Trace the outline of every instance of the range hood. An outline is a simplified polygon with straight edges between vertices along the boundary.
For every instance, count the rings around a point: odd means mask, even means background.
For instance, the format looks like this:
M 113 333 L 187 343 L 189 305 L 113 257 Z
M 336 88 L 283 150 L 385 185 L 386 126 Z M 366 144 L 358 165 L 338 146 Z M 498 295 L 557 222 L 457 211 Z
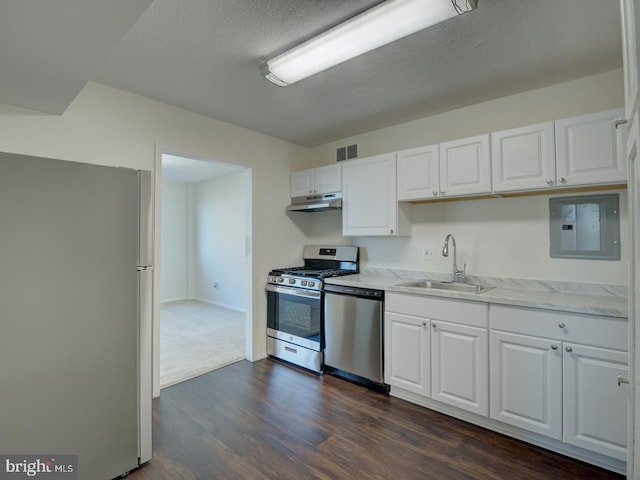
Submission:
M 342 209 L 342 192 L 334 192 L 309 196 L 297 197 L 291 199 L 291 205 L 287 206 L 287 211 L 310 212 L 315 212 L 333 210 L 338 210 Z

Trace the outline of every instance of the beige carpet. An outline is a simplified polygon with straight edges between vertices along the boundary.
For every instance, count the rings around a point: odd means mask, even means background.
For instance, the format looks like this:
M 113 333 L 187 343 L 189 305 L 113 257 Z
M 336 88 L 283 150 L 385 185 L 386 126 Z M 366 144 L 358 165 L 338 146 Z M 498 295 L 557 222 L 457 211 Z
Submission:
M 160 352 L 160 384 L 161 388 L 178 383 L 245 358 L 245 317 L 244 313 L 197 301 L 164 302 L 161 307 Z

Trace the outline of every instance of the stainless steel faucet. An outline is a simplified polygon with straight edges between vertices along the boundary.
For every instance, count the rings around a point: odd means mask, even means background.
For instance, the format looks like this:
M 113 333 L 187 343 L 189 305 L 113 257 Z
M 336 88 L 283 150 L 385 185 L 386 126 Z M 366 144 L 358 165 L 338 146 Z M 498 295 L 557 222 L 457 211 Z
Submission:
M 456 243 L 455 238 L 452 234 L 448 234 L 445 239 L 445 242 L 442 250 L 442 254 L 445 258 L 449 256 L 449 238 L 452 242 L 453 254 L 451 274 L 451 282 L 466 281 L 466 262 L 464 265 L 462 270 L 458 270 L 457 266 L 456 253 Z

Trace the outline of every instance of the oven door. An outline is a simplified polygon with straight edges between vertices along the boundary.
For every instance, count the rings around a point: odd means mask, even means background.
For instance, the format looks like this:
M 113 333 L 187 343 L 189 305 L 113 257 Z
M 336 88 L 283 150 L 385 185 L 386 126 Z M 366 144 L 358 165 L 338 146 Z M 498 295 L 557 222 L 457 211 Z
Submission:
M 317 351 L 321 351 L 323 347 L 322 322 L 322 292 L 316 291 L 280 286 L 268 284 L 266 288 L 267 296 L 267 335 L 288 342 Z

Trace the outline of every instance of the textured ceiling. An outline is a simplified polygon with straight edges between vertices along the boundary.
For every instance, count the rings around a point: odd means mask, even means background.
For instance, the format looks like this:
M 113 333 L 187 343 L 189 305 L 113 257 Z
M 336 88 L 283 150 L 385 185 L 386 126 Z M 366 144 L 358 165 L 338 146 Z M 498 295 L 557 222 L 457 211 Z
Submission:
M 378 2 L 370 0 L 188 0 L 155 0 L 93 75 L 93 80 L 139 94 L 302 145 L 311 146 L 380 127 L 495 98 L 622 67 L 619 7 L 616 0 L 478 0 L 478 9 L 415 34 L 285 88 L 274 86 L 259 75 L 259 64 L 268 57 Z M 22 73 L 27 81 L 34 73 L 27 69 Z M 0 81 L 0 96 L 4 87 Z

